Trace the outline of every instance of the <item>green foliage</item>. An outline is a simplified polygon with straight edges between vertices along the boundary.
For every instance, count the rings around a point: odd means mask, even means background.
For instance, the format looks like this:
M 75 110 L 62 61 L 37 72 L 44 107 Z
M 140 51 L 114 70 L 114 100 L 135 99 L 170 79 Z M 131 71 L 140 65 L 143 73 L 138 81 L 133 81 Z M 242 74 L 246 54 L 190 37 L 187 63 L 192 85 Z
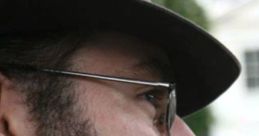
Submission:
M 211 111 L 207 108 L 204 109 L 193 114 L 189 116 L 184 119 L 186 123 L 187 123 L 197 136 L 208 136 L 209 134 L 210 128 L 210 124 L 213 123 L 213 118 L 211 114 Z
M 187 18 L 200 26 L 206 29 L 208 29 L 208 20 L 202 8 L 193 0 L 153 0 L 154 2 L 164 6 Z
M 166 7 L 170 9 L 187 18 L 205 29 L 208 29 L 209 24 L 205 14 L 203 11 L 203 9 L 197 4 L 195 0 L 153 0 L 154 2 Z M 213 119 L 212 114 L 211 114 L 209 109 L 207 108 L 189 116 L 184 119 L 197 136 L 208 136 L 209 134 L 210 124 L 212 123 Z

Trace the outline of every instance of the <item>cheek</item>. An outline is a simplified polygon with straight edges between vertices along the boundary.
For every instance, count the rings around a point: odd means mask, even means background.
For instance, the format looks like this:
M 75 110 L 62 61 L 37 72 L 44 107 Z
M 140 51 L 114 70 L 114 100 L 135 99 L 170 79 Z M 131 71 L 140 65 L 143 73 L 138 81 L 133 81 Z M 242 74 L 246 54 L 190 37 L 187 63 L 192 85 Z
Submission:
M 115 92 L 111 90 L 99 88 L 88 88 L 86 92 L 88 92 L 80 96 L 81 98 L 83 95 L 85 100 L 84 105 L 87 105 L 87 110 L 86 110 L 88 118 L 92 121 L 97 132 L 101 136 L 135 136 L 139 135 L 144 136 L 155 136 L 157 135 L 153 126 L 151 122 L 145 114 L 141 111 L 139 107 L 134 104 L 131 99 L 126 97 L 124 94 Z
M 98 114 L 101 116 L 95 120 L 95 124 L 98 134 L 100 134 L 100 136 L 139 136 L 137 135 L 146 136 L 156 136 L 156 135 L 152 126 L 148 126 L 147 123 L 142 120 L 127 114 L 121 113 L 122 114 L 117 114 L 113 112 L 109 115 L 104 115 Z

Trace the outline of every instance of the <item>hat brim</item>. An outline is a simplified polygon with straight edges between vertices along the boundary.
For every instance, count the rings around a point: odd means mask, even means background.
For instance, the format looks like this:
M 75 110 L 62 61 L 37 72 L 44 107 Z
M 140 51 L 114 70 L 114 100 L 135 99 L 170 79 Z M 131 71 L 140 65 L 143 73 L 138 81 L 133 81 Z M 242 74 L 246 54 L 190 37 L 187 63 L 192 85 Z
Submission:
M 160 43 L 160 47 L 165 49 L 170 55 L 170 59 L 174 67 L 173 71 L 175 74 L 175 80 L 177 87 L 177 113 L 181 116 L 185 116 L 198 110 L 209 104 L 225 91 L 234 81 L 238 76 L 240 72 L 240 66 L 236 59 L 225 47 L 206 32 L 189 21 L 179 16 L 175 13 L 152 3 L 141 0 L 112 0 L 108 1 L 80 0 L 28 0 L 27 3 L 18 0 L 14 2 L 7 0 L 1 3 L 0 12 L 2 20 L 0 23 L 0 35 L 19 33 L 25 33 L 39 31 L 48 31 L 64 29 L 69 29 L 89 27 L 105 27 L 119 30 L 131 33 L 146 39 Z

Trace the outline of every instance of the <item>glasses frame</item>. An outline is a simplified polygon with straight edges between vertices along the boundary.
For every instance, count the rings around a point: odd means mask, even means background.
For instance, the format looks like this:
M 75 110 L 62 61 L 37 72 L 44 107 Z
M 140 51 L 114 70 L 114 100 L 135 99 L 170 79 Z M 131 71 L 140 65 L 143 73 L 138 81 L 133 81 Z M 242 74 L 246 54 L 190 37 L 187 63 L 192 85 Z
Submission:
M 170 131 L 170 129 L 172 126 L 176 112 L 176 95 L 175 84 L 173 83 L 159 82 L 155 82 L 142 80 L 138 80 L 134 79 L 126 78 L 111 76 L 95 74 L 79 72 L 72 71 L 58 70 L 54 69 L 50 69 L 44 68 L 46 69 L 38 69 L 44 72 L 52 73 L 57 74 L 73 76 L 82 77 L 93 78 L 101 80 L 105 80 L 118 82 L 134 84 L 145 85 L 157 87 L 163 87 L 168 88 L 169 92 L 169 96 L 168 100 L 169 100 L 167 108 L 166 120 L 166 124 L 168 136 L 171 136 Z
M 67 70 L 63 70 L 48 68 L 39 68 L 31 66 L 23 65 L 9 65 L 8 67 L 12 69 L 13 68 L 15 68 L 17 70 L 33 71 L 37 71 L 49 73 L 66 76 L 81 77 L 88 78 L 92 78 L 102 80 L 114 81 L 117 82 L 134 84 L 151 86 L 158 87 L 164 87 L 168 89 L 169 93 L 168 99 L 169 101 L 167 107 L 166 118 L 166 122 L 165 122 L 167 134 L 169 136 L 171 136 L 170 130 L 172 126 L 176 113 L 176 87 L 175 83 L 159 82 L 150 81 L 134 79 L 121 77 L 111 76 L 96 74 L 89 73 L 83 72 L 71 71 Z

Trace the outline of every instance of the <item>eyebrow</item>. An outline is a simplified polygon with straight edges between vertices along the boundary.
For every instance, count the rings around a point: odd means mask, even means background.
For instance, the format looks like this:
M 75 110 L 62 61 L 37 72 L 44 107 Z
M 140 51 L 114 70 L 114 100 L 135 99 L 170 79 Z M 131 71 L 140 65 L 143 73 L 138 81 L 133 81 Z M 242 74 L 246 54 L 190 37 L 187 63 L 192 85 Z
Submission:
M 141 61 L 135 65 L 134 66 L 134 67 L 139 68 L 141 68 L 150 73 L 155 74 L 153 75 L 158 75 L 161 79 L 162 81 L 171 80 L 172 80 L 171 78 L 173 73 L 172 72 L 172 67 L 170 63 L 166 60 L 161 58 L 154 57 L 151 57 L 147 58 Z

